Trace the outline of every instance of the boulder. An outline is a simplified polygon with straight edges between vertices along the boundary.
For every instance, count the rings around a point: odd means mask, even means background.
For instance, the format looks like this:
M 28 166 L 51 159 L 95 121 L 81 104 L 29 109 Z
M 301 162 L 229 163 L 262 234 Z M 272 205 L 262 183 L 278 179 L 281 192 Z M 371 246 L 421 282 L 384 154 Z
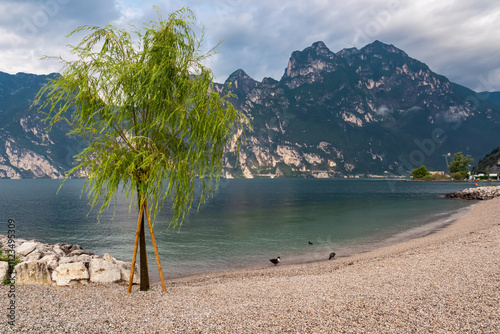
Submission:
M 51 254 L 49 253 L 54 253 L 53 250 L 53 246 L 47 244 L 37 243 L 36 251 L 37 250 L 44 255 L 42 256 L 49 255 Z
M 76 250 L 83 250 L 81 246 L 79 245 L 71 245 L 69 249 L 70 252 L 72 252 Z
M 26 242 L 20 245 L 21 246 L 16 247 L 16 255 L 22 257 L 23 257 L 29 254 L 34 251 L 37 246 L 37 243 L 35 242 Z
M 59 264 L 58 261 L 59 261 L 59 257 L 56 255 L 45 255 L 41 260 L 45 262 L 46 262 L 47 266 L 50 269 L 48 270 L 52 270 L 56 269 Z
M 46 262 L 39 260 L 34 261 L 22 262 L 15 266 L 15 280 L 16 284 L 51 284 L 51 280 L 49 271 Z
M 67 255 L 70 256 L 76 256 L 81 255 L 87 253 L 80 249 L 76 249 L 72 251 Z
M 54 245 L 54 249 L 55 251 L 56 247 L 60 250 L 64 252 L 64 254 L 68 254 L 72 251 L 71 250 L 72 245 L 67 243 L 58 243 Z
M 117 260 L 116 263 L 119 266 L 121 274 L 121 281 L 123 281 L 128 283 L 130 278 L 131 267 L 131 263 Z M 133 284 L 140 284 L 140 276 L 137 264 L 135 267 L 133 279 Z
M 121 272 L 120 267 L 116 264 L 106 261 L 103 259 L 98 258 L 91 260 L 89 265 L 90 281 L 96 283 L 111 283 L 120 281 L 121 277 Z
M 24 257 L 23 262 L 31 261 L 35 261 L 40 259 L 42 256 L 42 255 L 39 251 L 35 249 L 35 250 L 30 253 L 26 256 Z
M 59 264 L 72 263 L 76 262 L 80 262 L 89 263 L 92 259 L 93 257 L 89 255 L 83 254 L 82 255 L 61 257 L 59 261 Z
M 4 261 L 0 261 L 0 283 L 9 278 L 9 266 L 8 262 Z
M 1 236 L 0 237 L 0 248 L 6 248 L 13 242 L 11 241 L 9 244 L 9 240 L 12 240 L 14 241 L 15 248 L 26 242 L 26 240 L 18 238 L 10 239 L 9 239 L 7 235 L 3 235 Z
M 78 262 L 84 262 L 89 263 L 94 257 L 95 259 L 95 255 L 81 254 L 83 255 L 76 256 L 73 258 L 78 259 Z M 75 262 L 77 262 L 76 260 Z
M 113 258 L 110 254 L 106 253 L 103 256 L 103 258 L 104 260 L 109 262 L 112 263 L 116 263 L 116 259 Z
M 66 256 L 66 254 L 59 246 L 55 245 L 53 248 L 53 252 L 60 257 L 62 257 Z
M 59 265 L 52 273 L 52 280 L 56 282 L 56 285 L 71 285 L 80 283 L 84 284 L 88 283 L 89 277 L 89 273 L 84 263 L 82 262 L 76 262 L 74 263 L 68 263 Z

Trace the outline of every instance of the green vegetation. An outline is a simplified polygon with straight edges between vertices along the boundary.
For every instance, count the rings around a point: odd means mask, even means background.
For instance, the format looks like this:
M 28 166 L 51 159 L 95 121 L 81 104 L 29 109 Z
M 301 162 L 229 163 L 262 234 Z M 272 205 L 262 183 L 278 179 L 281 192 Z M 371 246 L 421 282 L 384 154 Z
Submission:
M 449 177 L 444 175 L 445 174 L 432 173 L 428 172 L 427 168 L 423 165 L 418 168 L 412 170 L 412 176 L 414 180 L 425 181 L 445 181 L 449 180 Z
M 132 263 L 134 269 L 138 243 L 141 242 L 141 290 L 146 291 L 149 287 L 144 229 L 144 215 L 146 216 L 164 292 L 165 287 L 153 231 L 155 218 L 167 197 L 171 198 L 173 216 L 169 227 L 180 227 L 193 202 L 195 185 L 201 185 L 200 204 L 218 187 L 222 166 L 222 158 L 227 141 L 242 132 L 245 117 L 228 102 L 229 95 L 222 96 L 212 89 L 213 73 L 201 63 L 213 53 L 213 49 L 206 53 L 201 52 L 202 40 L 195 35 L 195 17 L 189 9 L 182 9 L 171 14 L 165 22 L 158 11 L 158 20 L 145 24 L 141 30 L 134 28 L 132 34 L 109 24 L 104 27 L 90 26 L 79 27 L 67 36 L 89 32 L 77 46 L 70 47 L 77 60 L 69 62 L 57 57 L 64 66 L 61 75 L 55 78 L 38 93 L 37 100 L 44 101 L 39 109 L 47 108 L 46 119 L 50 131 L 57 122 L 66 122 L 72 129 L 69 134 L 85 140 L 88 146 L 74 157 L 76 166 L 67 173 L 66 179 L 78 171 L 87 171 L 87 180 L 84 186 L 92 208 L 100 204 L 99 217 L 115 201 L 118 190 L 123 189 L 130 201 L 130 207 L 137 205 L 139 213 Z M 133 272 L 132 268 L 129 289 L 131 293 Z
M 425 177 L 431 175 L 428 171 L 426 167 L 423 165 L 422 164 L 419 168 L 413 169 L 411 173 L 413 178 L 416 179 L 420 179 Z
M 9 266 L 14 266 L 20 263 L 20 260 L 17 258 L 13 259 L 9 259 L 8 256 L 3 254 L 4 249 L 0 249 L 0 261 L 7 262 L 9 263 Z M 8 285 L 12 284 L 11 279 L 9 278 L 5 279 L 2 282 L 3 285 Z
M 448 168 L 451 177 L 455 180 L 463 180 L 467 178 L 469 173 L 469 165 L 473 160 L 471 155 L 463 156 L 462 151 L 454 154 L 453 160 L 449 164 Z
M 14 259 L 9 259 L 8 256 L 3 254 L 3 249 L 0 249 L 0 261 L 9 262 L 9 263 L 14 265 L 14 266 L 20 263 L 20 260 L 18 258 Z

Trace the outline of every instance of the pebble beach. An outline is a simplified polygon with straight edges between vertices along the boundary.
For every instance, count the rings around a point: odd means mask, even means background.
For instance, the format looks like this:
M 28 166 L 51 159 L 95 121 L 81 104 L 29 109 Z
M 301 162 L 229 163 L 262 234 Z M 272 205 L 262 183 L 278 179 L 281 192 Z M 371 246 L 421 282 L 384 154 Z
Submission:
M 344 258 L 297 265 L 286 265 L 286 259 L 279 265 L 265 264 L 259 269 L 200 275 L 166 281 L 167 292 L 162 292 L 159 283 L 153 285 L 150 291 L 140 292 L 137 285 L 131 294 L 127 294 L 127 286 L 123 284 L 93 284 L 62 287 L 47 285 L 15 285 L 15 298 L 8 298 L 10 286 L 0 286 L 2 320 L 0 332 L 53 333 L 500 333 L 500 197 L 474 204 L 469 213 L 441 230 L 424 237 Z M 15 304 L 15 326 L 7 323 L 8 308 L 13 299 Z M 150 272 L 157 269 L 151 264 Z

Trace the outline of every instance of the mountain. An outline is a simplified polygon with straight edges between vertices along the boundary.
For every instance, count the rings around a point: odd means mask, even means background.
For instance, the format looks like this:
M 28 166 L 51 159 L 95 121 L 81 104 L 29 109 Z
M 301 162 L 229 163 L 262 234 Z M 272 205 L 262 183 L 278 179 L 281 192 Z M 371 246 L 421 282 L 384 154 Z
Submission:
M 316 42 L 304 50 L 293 52 L 280 80 L 265 78 L 259 83 L 240 69 L 231 74 L 224 83 L 215 83 L 213 88 L 220 92 L 231 91 L 234 95 L 232 103 L 246 114 L 251 125 L 242 144 L 239 156 L 228 154 L 225 158 L 225 177 L 330 177 L 383 175 L 390 176 L 408 175 L 411 170 L 423 164 L 430 170 L 446 170 L 445 154 L 460 151 L 475 158 L 482 157 L 500 142 L 500 104 L 495 93 L 480 95 L 435 73 L 425 64 L 409 56 L 395 46 L 376 41 L 360 49 L 352 48 L 333 53 L 323 42 Z M 55 75 L 41 76 L 20 73 L 16 75 L 0 74 L 0 178 L 61 177 L 71 166 L 71 157 L 84 147 L 84 143 L 64 135 L 69 129 L 67 125 L 60 124 L 48 135 L 42 122 L 43 117 L 30 106 L 39 88 Z
M 376 41 L 360 49 L 345 49 L 335 53 L 329 50 L 323 42 L 317 42 L 302 51 L 293 52 L 283 75 L 279 81 L 267 77 L 260 82 L 253 80 L 242 69 L 235 72 L 222 84 L 216 86 L 219 91 L 231 90 L 237 98 L 231 102 L 249 117 L 252 128 L 242 149 L 236 170 L 230 159 L 226 162 L 229 176 L 302 176 L 327 177 L 365 175 L 407 175 L 412 169 L 424 164 L 431 170 L 446 170 L 445 153 L 461 151 L 474 157 L 482 156 L 500 142 L 500 104 L 490 99 L 479 98 L 475 92 L 431 71 L 427 65 L 410 57 L 403 51 L 393 46 Z
M 490 173 L 496 173 L 496 174 L 500 173 L 500 147 L 497 147 L 483 158 L 478 163 L 473 169 L 473 173 L 480 173 L 486 171 Z
M 484 97 L 485 96 L 491 100 L 496 102 L 500 104 L 500 92 L 483 92 L 481 93 Z
M 53 75 L 37 75 L 21 73 L 11 75 L 0 72 L 0 178 L 63 178 L 65 171 L 71 168 L 72 158 L 82 147 L 76 139 L 66 136 L 69 127 L 59 123 L 49 135 L 42 120 L 43 115 L 30 107 L 38 91 Z

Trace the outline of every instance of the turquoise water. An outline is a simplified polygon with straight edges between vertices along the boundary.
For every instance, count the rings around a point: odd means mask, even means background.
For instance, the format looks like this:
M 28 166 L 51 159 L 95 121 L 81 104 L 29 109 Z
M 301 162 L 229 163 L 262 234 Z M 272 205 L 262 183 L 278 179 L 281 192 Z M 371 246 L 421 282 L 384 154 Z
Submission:
M 197 211 L 193 209 L 179 230 L 167 229 L 169 218 L 167 207 L 160 213 L 155 226 L 155 233 L 166 278 L 209 272 L 271 265 L 268 258 L 281 256 L 283 263 L 295 263 L 328 259 L 328 255 L 332 250 L 340 257 L 426 234 L 446 224 L 473 202 L 444 199 L 443 194 L 474 186 L 469 183 L 435 182 L 409 182 L 388 180 L 294 179 L 239 179 L 221 181 L 220 190 Z M 96 212 L 91 212 L 85 196 L 80 196 L 84 180 L 69 180 L 56 196 L 61 180 L 0 180 L 0 224 L 5 222 L 3 235 L 6 231 L 8 218 L 16 220 L 16 237 L 26 239 L 35 239 L 48 243 L 66 242 L 81 245 L 84 249 L 101 255 L 108 253 L 121 260 L 131 261 L 137 220 L 137 211 L 129 212 L 129 203 L 123 199 L 119 200 L 114 217 L 112 208 L 105 213 L 100 224 L 97 223 Z M 150 271 L 154 279 L 156 270 L 152 245 L 148 244 Z

